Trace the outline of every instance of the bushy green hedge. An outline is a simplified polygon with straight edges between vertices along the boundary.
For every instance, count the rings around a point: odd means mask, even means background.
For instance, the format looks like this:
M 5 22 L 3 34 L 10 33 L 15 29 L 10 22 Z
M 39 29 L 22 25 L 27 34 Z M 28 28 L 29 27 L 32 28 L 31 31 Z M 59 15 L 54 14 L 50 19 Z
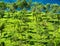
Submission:
M 48 4 L 44 5 L 39 3 L 32 3 L 31 0 L 28 1 L 30 2 L 26 2 L 26 0 L 19 1 L 19 0 L 16 2 L 11 4 L 9 3 L 0 2 L 0 46 L 60 46 L 60 13 L 59 15 L 60 11 L 60 6 L 56 4 Z M 21 10 L 16 10 L 17 8 L 21 8 Z M 7 9 L 9 10 L 6 10 Z
M 19 11 L 17 12 L 13 12 L 15 13 L 9 12 L 4 12 L 4 14 L 3 18 L 0 18 L 0 46 L 60 46 L 60 22 L 59 17 L 60 15 L 59 14 L 49 13 L 41 12 L 37 14 L 37 13 L 32 12 L 28 12 L 24 13 L 24 12 Z

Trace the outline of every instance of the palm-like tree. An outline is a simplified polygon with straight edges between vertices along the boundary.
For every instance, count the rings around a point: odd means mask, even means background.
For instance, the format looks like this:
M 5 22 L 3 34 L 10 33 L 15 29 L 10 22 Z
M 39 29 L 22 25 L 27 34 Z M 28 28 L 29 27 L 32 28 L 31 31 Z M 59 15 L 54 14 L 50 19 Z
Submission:
M 5 9 L 6 9 L 6 4 L 4 2 L 0 2 L 0 17 L 3 18 Z
M 49 12 L 56 13 L 60 11 L 60 6 L 58 4 L 54 4 L 52 5 L 51 6 L 51 11 Z
M 18 5 L 15 3 L 12 4 L 15 10 L 16 9 L 18 8 Z
M 6 4 L 4 2 L 0 2 L 0 10 L 4 10 L 6 8 Z
M 42 12 L 43 8 L 43 5 L 40 3 L 34 2 L 32 7 L 31 8 L 32 11 L 35 12 Z
M 14 12 L 16 9 L 13 2 L 11 5 L 10 3 L 6 3 L 6 7 L 12 12 Z
M 45 7 L 45 11 L 47 14 L 50 10 L 50 4 L 49 3 L 44 6 Z
M 21 9 L 26 8 L 30 8 L 31 0 L 28 2 L 25 0 L 18 0 L 17 3 L 18 7 L 23 8 Z

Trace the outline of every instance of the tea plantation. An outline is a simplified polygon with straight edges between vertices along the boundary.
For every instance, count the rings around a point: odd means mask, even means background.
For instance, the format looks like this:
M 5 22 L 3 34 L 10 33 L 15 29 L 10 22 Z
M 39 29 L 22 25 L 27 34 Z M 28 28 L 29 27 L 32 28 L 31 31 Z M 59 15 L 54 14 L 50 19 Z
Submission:
M 59 21 L 60 18 L 59 17 L 60 15 L 54 14 L 50 14 L 42 13 L 36 14 L 32 12 L 28 13 L 21 12 L 11 13 L 7 13 L 9 12 L 5 13 L 7 12 L 3 13 L 6 14 L 2 17 L 4 18 L 0 18 L 0 46 L 60 46 L 60 19 Z
M 0 46 L 60 46 L 60 14 L 58 14 L 54 13 L 57 11 L 56 8 L 56 7 L 53 8 L 55 8 L 53 11 L 51 9 L 52 12 L 48 11 L 48 10 L 44 12 L 40 11 L 39 12 L 35 9 L 36 10 L 29 11 L 22 9 L 24 10 L 16 11 L 16 9 L 13 13 L 13 11 L 8 11 L 8 12 L 4 10 L 5 9 L 0 10 Z M 1 6 L 0 7 L 0 8 L 4 6 L 3 5 Z M 40 7 L 42 6 L 40 5 L 39 5 Z M 60 7 L 60 6 L 58 7 L 59 9 Z M 54 10 L 56 11 L 54 12 L 53 13 Z

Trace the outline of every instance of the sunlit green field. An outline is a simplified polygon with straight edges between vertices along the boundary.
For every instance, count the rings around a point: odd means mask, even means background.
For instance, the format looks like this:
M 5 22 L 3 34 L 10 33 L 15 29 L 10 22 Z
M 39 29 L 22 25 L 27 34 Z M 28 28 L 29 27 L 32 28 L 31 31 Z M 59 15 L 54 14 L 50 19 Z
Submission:
M 60 6 L 56 5 L 52 5 L 51 10 L 50 10 L 47 8 L 51 5 L 46 5 L 46 7 L 43 7 L 42 4 L 34 4 L 36 5 L 32 6 L 31 11 L 26 10 L 23 6 L 23 9 L 19 11 L 18 11 L 13 8 L 13 10 L 11 6 L 13 5 L 8 5 L 10 9 L 10 6 L 11 8 L 10 11 L 6 11 L 3 9 L 6 8 L 2 5 L 0 5 L 0 10 L 1 8 L 0 13 L 0 46 L 60 46 L 60 14 L 55 13 L 60 11 L 59 8 L 60 10 Z M 44 12 L 40 10 L 44 9 L 47 11 Z M 3 6 L 4 8 L 2 8 Z

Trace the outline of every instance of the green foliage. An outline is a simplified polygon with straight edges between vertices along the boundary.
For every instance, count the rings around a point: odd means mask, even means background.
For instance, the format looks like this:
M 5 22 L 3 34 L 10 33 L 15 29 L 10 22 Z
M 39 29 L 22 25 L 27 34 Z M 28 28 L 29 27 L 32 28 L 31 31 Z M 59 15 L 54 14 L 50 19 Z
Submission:
M 6 7 L 11 9 L 10 10 L 10 11 L 7 12 L 7 11 L 1 9 L 0 14 L 0 46 L 60 46 L 60 14 L 58 14 L 54 13 L 57 11 L 54 12 L 52 11 L 56 10 L 57 6 L 58 8 L 59 9 L 60 9 L 60 6 L 56 5 L 58 6 L 54 5 L 46 4 L 48 5 L 43 5 L 39 3 L 33 3 L 33 6 L 31 6 L 31 11 L 29 11 L 25 8 L 24 4 L 27 3 L 29 2 L 27 2 L 20 4 L 20 3 L 19 0 L 18 1 L 19 3 L 15 3 L 11 5 L 12 4 L 7 4 Z M 16 11 L 16 8 L 21 6 L 22 6 L 23 6 L 23 9 L 19 11 Z M 23 0 L 22 2 L 26 1 L 27 0 Z M 42 11 L 44 8 L 45 12 Z M 60 11 L 58 10 L 57 10 L 58 13 Z M 3 5 L 2 6 L 3 8 Z M 51 9 L 53 10 L 50 10 Z
M 3 11 L 6 7 L 6 4 L 4 2 L 0 2 L 0 11 L 2 9 Z

